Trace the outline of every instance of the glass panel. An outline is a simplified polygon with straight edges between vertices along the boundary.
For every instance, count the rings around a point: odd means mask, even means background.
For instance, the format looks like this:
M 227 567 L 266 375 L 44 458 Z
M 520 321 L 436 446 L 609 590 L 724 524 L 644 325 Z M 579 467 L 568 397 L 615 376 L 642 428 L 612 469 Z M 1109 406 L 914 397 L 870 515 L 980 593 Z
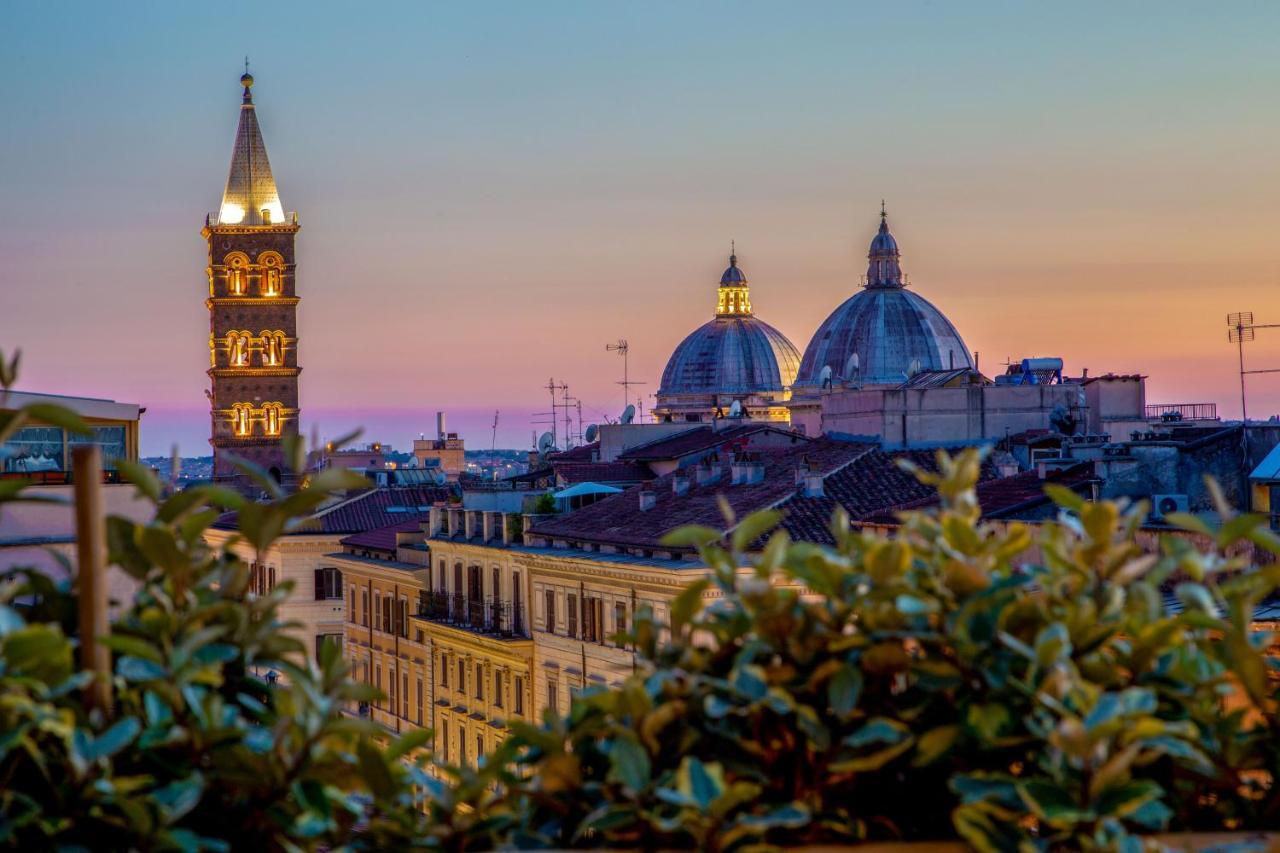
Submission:
M 26 427 L 19 430 L 0 447 L 0 461 L 5 472 L 63 471 L 68 469 L 64 463 L 63 430 L 56 427 Z

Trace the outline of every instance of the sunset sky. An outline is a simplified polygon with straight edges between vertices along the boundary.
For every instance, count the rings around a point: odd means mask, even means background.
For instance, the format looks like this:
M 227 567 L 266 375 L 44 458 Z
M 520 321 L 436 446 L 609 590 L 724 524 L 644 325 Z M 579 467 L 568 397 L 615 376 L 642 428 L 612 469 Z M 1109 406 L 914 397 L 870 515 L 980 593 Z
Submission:
M 857 287 L 883 197 L 914 289 L 950 316 L 990 376 L 1009 358 L 1063 356 L 1070 371 L 1146 373 L 1149 403 L 1217 401 L 1224 416 L 1239 417 L 1236 351 L 1226 340 L 1225 314 L 1250 308 L 1260 322 L 1280 322 L 1280 5 L 1272 3 L 690 3 L 314 4 L 310 3 L 9 3 L 0 33 L 0 349 L 23 348 L 25 390 L 115 398 L 144 405 L 143 452 L 208 453 L 204 217 L 221 199 L 238 113 L 244 54 L 251 60 L 258 114 L 285 209 L 300 214 L 298 279 L 303 428 L 331 437 L 358 423 L 401 450 L 444 409 L 472 447 L 488 447 L 494 409 L 502 410 L 497 445 L 527 447 L 550 375 L 567 382 L 590 420 L 618 415 L 622 364 L 604 345 L 623 336 L 632 344 L 631 374 L 651 396 L 669 352 L 714 311 L 716 283 L 734 238 L 757 314 L 804 348 L 814 328 Z M 1254 378 L 1249 401 L 1254 418 L 1280 411 L 1280 376 Z M 1250 367 L 1280 367 L 1280 328 L 1249 346 Z

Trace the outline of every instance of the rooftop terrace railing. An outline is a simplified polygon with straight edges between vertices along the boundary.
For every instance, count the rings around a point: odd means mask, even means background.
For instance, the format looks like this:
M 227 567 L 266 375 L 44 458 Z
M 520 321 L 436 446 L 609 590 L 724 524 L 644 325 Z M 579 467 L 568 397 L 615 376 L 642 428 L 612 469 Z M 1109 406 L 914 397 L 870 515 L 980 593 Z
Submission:
M 1159 420 L 1163 422 L 1174 422 L 1200 420 L 1218 420 L 1216 403 L 1180 403 L 1178 404 L 1154 404 L 1145 406 L 1145 419 L 1150 420 Z

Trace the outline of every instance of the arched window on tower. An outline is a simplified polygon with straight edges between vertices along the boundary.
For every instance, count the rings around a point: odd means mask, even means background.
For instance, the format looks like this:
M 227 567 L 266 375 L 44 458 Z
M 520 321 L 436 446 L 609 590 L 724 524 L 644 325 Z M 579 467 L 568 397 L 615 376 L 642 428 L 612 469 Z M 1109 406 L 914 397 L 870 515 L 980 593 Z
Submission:
M 233 406 L 233 431 L 237 437 L 247 437 L 251 435 L 251 419 L 252 407 L 247 403 L 238 403 Z
M 247 290 L 247 278 L 248 258 L 242 252 L 234 252 L 226 257 L 225 263 L 228 268 L 227 272 L 228 294 L 235 296 L 244 295 Z
M 249 365 L 249 336 L 245 333 L 233 331 L 227 334 L 229 364 L 233 367 L 244 367 Z
M 282 269 L 283 265 L 281 257 L 273 252 L 265 252 L 258 256 L 258 262 L 263 267 L 262 282 L 262 295 L 269 297 L 282 295 Z
M 285 339 L 284 333 L 278 330 L 273 332 L 269 331 L 263 331 L 260 336 L 262 351 L 262 362 L 264 366 L 280 366 L 284 364 Z
M 265 431 L 268 436 L 279 436 L 281 431 L 282 418 L 281 414 L 282 404 L 278 403 L 266 403 L 264 409 Z

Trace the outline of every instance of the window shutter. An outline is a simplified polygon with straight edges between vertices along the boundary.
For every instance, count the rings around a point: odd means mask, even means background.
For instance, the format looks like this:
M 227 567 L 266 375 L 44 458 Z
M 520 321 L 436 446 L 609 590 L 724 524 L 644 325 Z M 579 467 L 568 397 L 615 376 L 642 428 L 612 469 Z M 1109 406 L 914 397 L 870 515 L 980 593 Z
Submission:
M 336 568 L 331 568 L 331 585 L 329 598 L 342 598 L 341 594 L 343 578 L 342 571 Z
M 314 600 L 322 600 L 324 597 L 324 569 L 318 568 L 314 570 Z

